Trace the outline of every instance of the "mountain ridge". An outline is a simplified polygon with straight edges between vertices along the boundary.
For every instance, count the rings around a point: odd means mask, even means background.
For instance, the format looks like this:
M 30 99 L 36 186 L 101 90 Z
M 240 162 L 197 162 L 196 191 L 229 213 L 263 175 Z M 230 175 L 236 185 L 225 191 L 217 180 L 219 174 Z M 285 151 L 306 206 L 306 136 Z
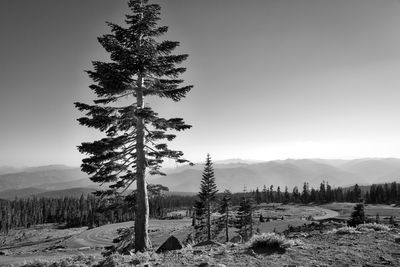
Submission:
M 308 182 L 310 186 L 316 188 L 324 180 L 334 187 L 358 184 L 366 185 L 376 183 L 398 181 L 400 176 L 400 159 L 392 158 L 366 158 L 364 159 L 345 160 L 337 159 L 292 159 L 247 163 L 243 160 L 235 159 L 214 162 L 214 168 L 217 185 L 220 191 L 228 189 L 234 192 L 241 192 L 245 186 L 249 190 L 254 190 L 258 187 L 260 191 L 264 185 L 268 186 L 273 185 L 275 189 L 280 186 L 282 192 L 287 185 L 290 191 L 295 185 L 301 189 L 304 182 Z M 46 191 L 67 190 L 74 188 L 87 188 L 95 190 L 100 188 L 99 184 L 92 182 L 85 173 L 81 172 L 80 168 L 63 165 L 50 165 L 26 168 L 21 172 L 0 174 L 0 198 L 5 198 L 1 195 L 9 196 L 15 191 L 16 196 L 23 196 L 35 193 L 46 193 Z M 198 192 L 204 165 L 198 164 L 192 167 L 186 165 L 173 169 L 166 169 L 167 176 L 160 177 L 149 177 L 149 182 L 166 185 L 173 192 Z

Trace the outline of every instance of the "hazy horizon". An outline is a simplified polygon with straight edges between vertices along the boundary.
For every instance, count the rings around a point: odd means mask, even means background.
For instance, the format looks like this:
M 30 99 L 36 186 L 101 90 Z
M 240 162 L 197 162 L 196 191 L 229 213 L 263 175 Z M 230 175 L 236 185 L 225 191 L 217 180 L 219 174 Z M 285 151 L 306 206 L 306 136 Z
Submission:
M 347 158 L 349 159 L 341 158 L 296 158 L 274 159 L 270 160 L 254 159 L 231 158 L 221 159 L 212 159 L 213 164 L 228 164 L 232 163 L 232 164 L 236 163 L 253 164 L 269 162 L 288 161 L 294 160 L 295 161 L 307 160 L 316 161 L 346 161 L 369 160 L 389 160 L 391 159 L 400 160 L 400 158 L 392 157 L 363 157 L 359 158 Z M 42 167 L 59 166 L 63 166 L 73 168 L 79 168 L 81 164 L 77 165 L 71 165 L 60 162 L 56 163 L 52 163 L 35 165 L 20 165 L 0 164 L 0 168 L 9 168 L 7 167 L 19 169 L 30 168 Z M 173 162 L 170 164 L 168 164 L 162 167 L 168 169 L 181 167 L 182 166 L 186 166 L 189 164 L 176 164 Z M 205 160 L 201 161 L 196 161 L 192 162 L 196 165 L 199 164 L 204 164 Z
M 195 86 L 186 99 L 176 103 L 166 100 L 147 100 L 162 117 L 183 117 L 193 128 L 178 135 L 172 147 L 183 151 L 188 159 L 194 162 L 202 162 L 208 152 L 216 160 L 235 158 L 247 158 L 266 161 L 275 159 L 304 158 L 354 159 L 363 158 L 400 158 L 399 90 L 400 52 L 400 2 L 395 0 L 295 0 L 253 0 L 245 2 L 240 0 L 200 1 L 158 0 L 153 2 L 161 5 L 162 20 L 159 24 L 170 26 L 165 38 L 182 42 L 177 53 L 188 53 L 187 72 L 184 76 L 185 82 Z M 72 106 L 75 101 L 90 103 L 94 98 L 88 87 L 92 82 L 83 71 L 91 69 L 91 60 L 107 60 L 108 56 L 97 42 L 97 37 L 110 32 L 105 21 L 121 23 L 128 10 L 126 1 L 88 0 L 83 1 L 41 0 L 33 1 L 5 0 L 0 3 L 0 32 L 3 37 L 0 46 L 1 69 L 0 74 L 0 165 L 23 166 L 39 166 L 53 164 L 79 166 L 83 156 L 75 149 L 80 143 L 98 139 L 103 135 L 79 125 L 76 119 L 84 115 Z

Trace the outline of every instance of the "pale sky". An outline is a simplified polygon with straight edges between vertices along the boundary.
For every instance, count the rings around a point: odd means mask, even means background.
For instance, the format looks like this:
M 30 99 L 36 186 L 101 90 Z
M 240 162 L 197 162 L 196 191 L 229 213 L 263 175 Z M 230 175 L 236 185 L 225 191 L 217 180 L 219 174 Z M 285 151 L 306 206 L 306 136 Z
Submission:
M 182 102 L 147 100 L 161 116 L 182 116 L 193 128 L 178 135 L 172 147 L 184 151 L 187 158 L 193 161 L 203 161 L 208 152 L 215 159 L 237 158 L 267 160 L 293 158 L 325 158 L 400 157 L 400 1 L 392 0 L 157 0 L 162 7 L 162 24 L 171 27 L 165 38 L 182 42 L 178 52 L 190 54 L 185 64 L 188 70 L 183 79 L 195 87 Z M 121 23 L 128 9 L 125 1 L 109 0 L 1 0 L 0 5 L 0 138 L 0 165 L 40 165 L 57 163 L 78 166 L 82 158 L 76 148 L 79 143 L 101 137 L 97 132 L 78 125 L 76 119 L 84 115 L 73 108 L 74 101 L 90 103 L 94 98 L 88 87 L 91 81 L 83 71 L 91 68 L 91 60 L 105 60 L 108 56 L 97 42 L 97 37 L 109 31 L 104 21 Z

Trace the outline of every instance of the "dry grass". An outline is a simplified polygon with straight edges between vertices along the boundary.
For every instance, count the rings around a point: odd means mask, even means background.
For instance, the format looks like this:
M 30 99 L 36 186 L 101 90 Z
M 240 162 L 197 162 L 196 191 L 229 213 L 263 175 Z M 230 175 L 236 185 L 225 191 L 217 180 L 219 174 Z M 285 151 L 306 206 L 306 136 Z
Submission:
M 335 234 L 339 235 L 352 234 L 358 234 L 362 232 L 358 231 L 355 227 L 344 226 L 346 227 L 337 228 L 339 229 L 334 229 L 330 231 L 328 231 L 328 234 Z
M 356 227 L 357 230 L 362 231 L 374 230 L 375 231 L 390 231 L 390 227 L 386 226 L 388 225 L 373 223 L 369 223 L 365 224 L 361 224 Z
M 94 257 L 90 256 L 77 256 L 69 258 L 63 259 L 59 261 L 41 260 L 36 260 L 24 263 L 21 267 L 79 267 L 92 266 L 96 261 Z
M 330 230 L 332 231 L 328 231 L 328 234 L 336 234 L 340 235 L 349 234 L 358 234 L 367 232 L 372 231 L 386 231 L 384 232 L 390 231 L 390 228 L 386 225 L 374 223 L 369 223 L 365 224 L 361 224 L 356 227 L 351 227 L 347 226 L 336 229 Z

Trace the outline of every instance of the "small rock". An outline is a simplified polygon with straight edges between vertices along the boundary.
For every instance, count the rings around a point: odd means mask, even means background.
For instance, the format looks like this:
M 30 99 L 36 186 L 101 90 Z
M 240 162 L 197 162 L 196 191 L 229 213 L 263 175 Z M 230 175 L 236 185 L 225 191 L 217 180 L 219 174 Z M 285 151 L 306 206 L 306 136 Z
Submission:
M 140 265 L 141 261 L 140 263 L 140 260 L 136 259 L 133 259 L 130 263 L 134 265 Z
M 1 252 L 0 250 L 0 255 L 4 255 L 5 256 L 10 255 L 10 252 L 7 250 L 2 250 Z
M 230 239 L 231 244 L 232 243 L 241 243 L 242 241 L 242 237 L 239 235 L 237 235 L 233 237 Z
M 383 256 L 380 256 L 379 259 L 384 262 L 387 263 L 391 263 L 391 260 L 388 259 Z
M 248 253 L 250 256 L 256 256 L 256 252 L 255 254 L 254 250 L 250 249 L 249 248 Z
M 78 248 L 78 251 L 87 251 L 91 249 L 90 247 L 82 247 Z

